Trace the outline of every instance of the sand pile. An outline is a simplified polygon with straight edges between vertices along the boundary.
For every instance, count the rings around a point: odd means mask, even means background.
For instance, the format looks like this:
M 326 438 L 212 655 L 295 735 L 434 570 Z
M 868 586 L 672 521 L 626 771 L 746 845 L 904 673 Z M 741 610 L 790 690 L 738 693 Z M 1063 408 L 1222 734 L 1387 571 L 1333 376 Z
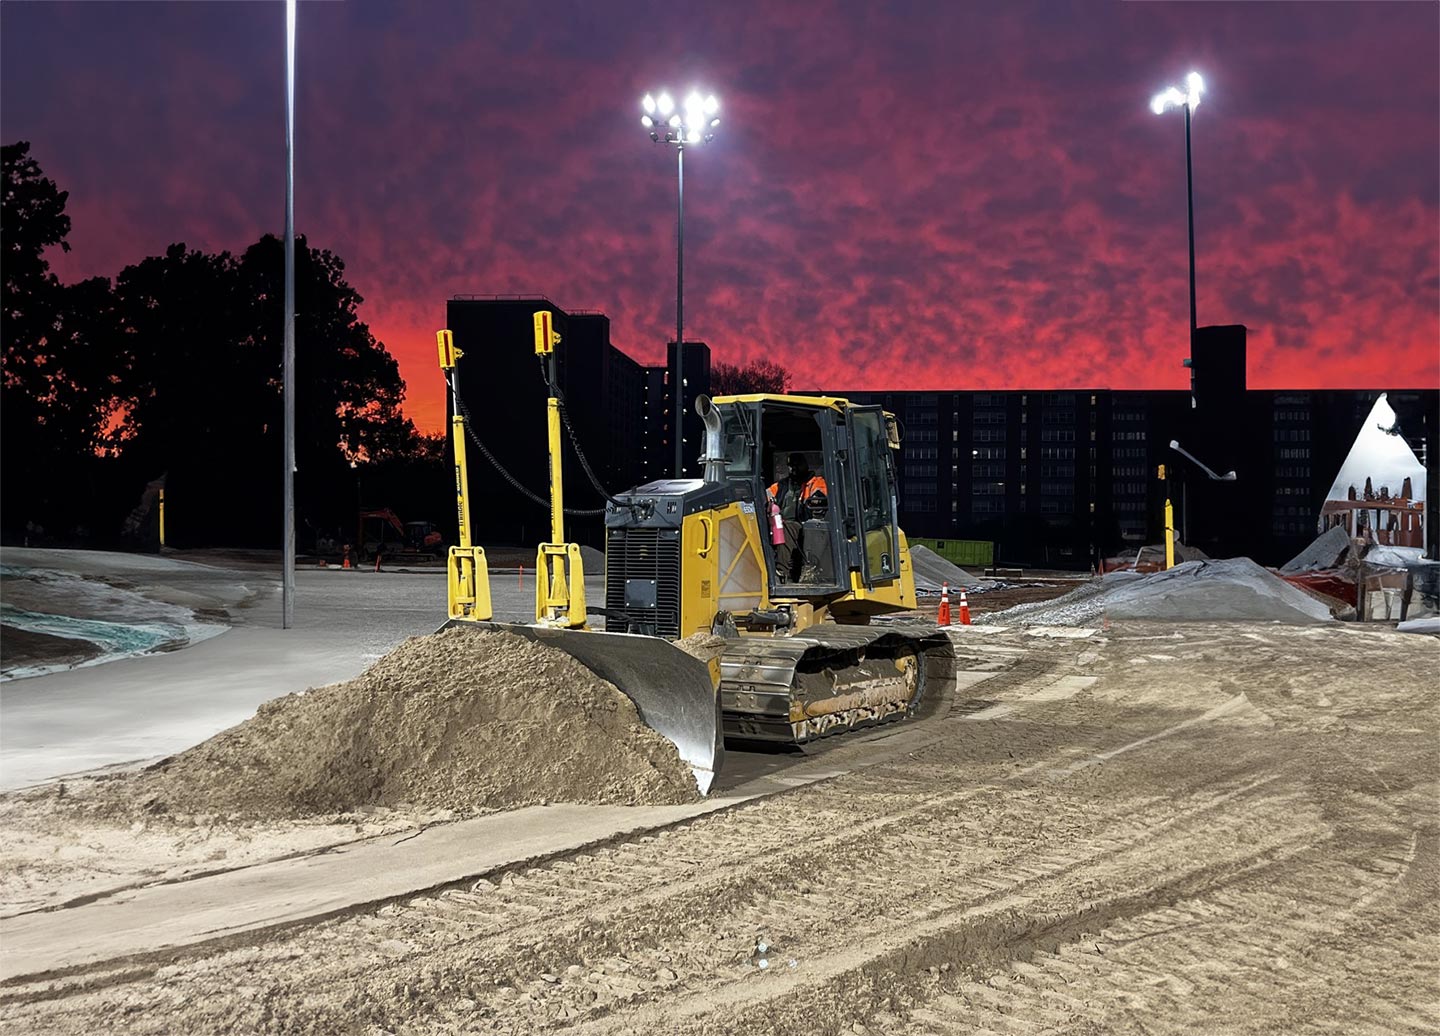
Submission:
M 354 680 L 288 696 L 263 705 L 253 718 L 128 780 L 120 791 L 152 812 L 239 814 L 247 819 L 305 815 L 402 804 L 434 809 L 489 810 L 553 801 L 600 803 L 671 803 L 697 800 L 696 781 L 670 741 L 642 725 L 631 700 L 566 654 L 509 633 L 454 629 L 408 640 Z
M 970 574 L 923 545 L 913 545 L 910 549 L 911 562 L 917 593 L 928 594 L 939 594 L 946 582 L 953 591 L 962 587 L 970 591 L 990 588 L 996 585 L 995 581 Z
M 980 624 L 1077 626 L 1096 622 L 1102 615 L 1116 619 L 1153 619 L 1179 621 L 1245 620 L 1304 624 L 1331 620 L 1331 609 L 1316 597 L 1292 585 L 1247 558 L 1187 562 L 1169 570 L 1146 575 L 1128 571 L 1110 573 L 1054 600 L 1027 604 L 979 617 Z

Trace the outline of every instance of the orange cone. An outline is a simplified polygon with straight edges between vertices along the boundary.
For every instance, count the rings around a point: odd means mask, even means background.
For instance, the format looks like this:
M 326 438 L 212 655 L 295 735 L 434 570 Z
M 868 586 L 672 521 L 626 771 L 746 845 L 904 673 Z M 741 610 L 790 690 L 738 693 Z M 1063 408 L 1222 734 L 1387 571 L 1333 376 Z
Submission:
M 951 613 L 948 591 L 948 582 L 942 585 L 942 592 L 937 619 L 937 624 L 943 626 L 948 626 L 952 624 Z
M 972 625 L 966 592 L 963 586 L 960 590 L 960 623 L 967 626 Z
M 351 549 L 350 545 L 346 544 L 343 549 L 343 554 L 342 569 L 352 569 L 351 553 Z

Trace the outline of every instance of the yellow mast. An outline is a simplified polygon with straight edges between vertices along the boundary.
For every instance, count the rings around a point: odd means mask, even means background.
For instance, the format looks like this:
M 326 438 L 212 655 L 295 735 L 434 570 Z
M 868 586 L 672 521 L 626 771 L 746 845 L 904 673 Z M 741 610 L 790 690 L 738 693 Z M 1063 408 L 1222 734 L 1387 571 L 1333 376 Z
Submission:
M 466 461 L 466 421 L 461 409 L 456 362 L 464 354 L 454 346 L 453 335 L 449 329 L 436 332 L 439 362 L 446 379 L 452 412 L 451 425 L 459 544 L 449 550 L 447 578 L 448 615 L 453 619 L 489 620 L 493 615 L 488 578 L 488 566 L 483 548 L 472 544 Z
M 574 629 L 585 628 L 587 615 L 582 565 L 579 546 L 565 541 L 563 522 L 563 498 L 561 420 L 559 400 L 556 395 L 556 366 L 554 347 L 561 339 L 552 326 L 553 315 L 548 309 L 535 312 L 533 319 L 535 352 L 545 360 L 550 394 L 547 401 L 547 433 L 550 483 L 551 541 L 538 545 L 536 572 L 536 623 Z

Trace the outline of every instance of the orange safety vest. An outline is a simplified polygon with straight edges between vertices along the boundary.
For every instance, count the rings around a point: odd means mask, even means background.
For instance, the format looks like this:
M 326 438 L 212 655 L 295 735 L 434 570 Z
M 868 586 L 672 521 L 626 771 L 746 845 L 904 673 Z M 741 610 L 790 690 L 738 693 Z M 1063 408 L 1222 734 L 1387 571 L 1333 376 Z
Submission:
M 774 500 L 781 509 L 783 517 L 799 520 L 799 505 L 810 499 L 817 491 L 828 495 L 828 486 L 824 478 L 818 474 L 808 480 L 802 488 L 795 506 L 790 514 L 785 514 L 785 505 L 787 501 L 781 500 L 780 482 L 773 483 L 768 490 L 770 498 Z

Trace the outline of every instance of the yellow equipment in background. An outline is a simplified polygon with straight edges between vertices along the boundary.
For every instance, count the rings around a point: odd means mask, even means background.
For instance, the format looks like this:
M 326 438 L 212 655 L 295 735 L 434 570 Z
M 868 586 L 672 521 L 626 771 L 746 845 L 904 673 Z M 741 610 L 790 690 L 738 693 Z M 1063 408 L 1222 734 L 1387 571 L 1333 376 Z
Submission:
M 896 453 L 901 445 L 894 415 L 840 398 L 757 394 L 696 401 L 706 431 L 702 478 L 658 480 L 606 498 L 604 608 L 605 631 L 589 628 L 579 547 L 564 540 L 560 431 L 564 414 L 555 383 L 555 335 L 548 310 L 535 314 L 535 350 L 547 364 L 551 541 L 538 547 L 535 624 L 491 623 L 483 550 L 470 546 L 464 459 L 465 423 L 453 364 L 459 356 L 447 331 L 440 332 L 442 361 L 452 393 L 461 546 L 451 550 L 449 625 L 507 630 L 569 653 L 632 698 L 642 721 L 674 742 L 705 793 L 722 762 L 724 737 L 794 743 L 912 715 L 936 684 L 953 676 L 951 643 L 933 622 L 895 615 L 917 605 L 908 545 L 896 521 Z M 696 650 L 708 663 L 673 645 L 700 633 L 723 637 L 719 650 Z M 796 465 L 809 474 L 802 508 L 784 490 L 797 484 Z M 787 498 L 790 515 L 782 516 L 770 490 Z M 781 462 L 790 464 L 791 482 L 782 488 Z

